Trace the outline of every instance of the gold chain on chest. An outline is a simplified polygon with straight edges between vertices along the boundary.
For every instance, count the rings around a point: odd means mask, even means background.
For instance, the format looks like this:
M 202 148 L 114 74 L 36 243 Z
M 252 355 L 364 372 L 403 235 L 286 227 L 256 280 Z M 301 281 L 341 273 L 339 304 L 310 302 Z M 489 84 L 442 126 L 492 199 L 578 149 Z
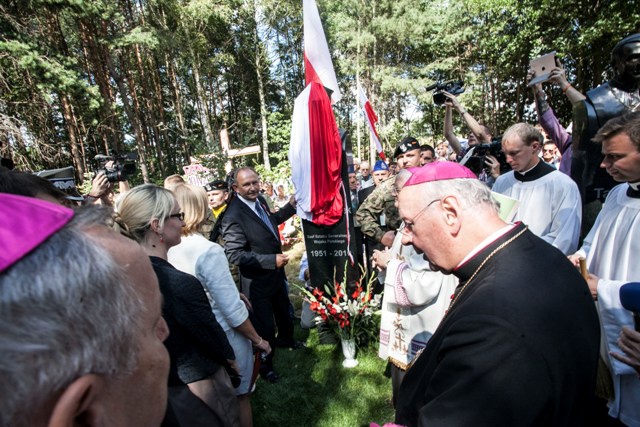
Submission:
M 504 242 L 491 252 L 483 261 L 474 272 L 471 276 L 466 282 L 456 296 L 452 297 L 452 300 L 443 318 L 440 323 L 441 324 L 447 316 L 453 307 L 454 303 L 488 261 L 497 253 L 512 242 L 523 234 L 528 228 L 525 225 L 524 229 L 519 232 L 508 240 Z M 416 355 L 407 366 L 407 370 L 411 368 L 418 359 L 423 352 L 428 346 L 427 342 L 427 346 L 419 350 Z
M 508 240 L 504 242 L 493 250 L 482 262 L 470 277 L 465 283 L 458 293 L 454 295 L 447 311 L 445 315 L 449 313 L 455 302 L 473 280 L 479 272 L 492 257 L 523 234 L 527 229 L 526 225 L 525 228 L 512 237 Z

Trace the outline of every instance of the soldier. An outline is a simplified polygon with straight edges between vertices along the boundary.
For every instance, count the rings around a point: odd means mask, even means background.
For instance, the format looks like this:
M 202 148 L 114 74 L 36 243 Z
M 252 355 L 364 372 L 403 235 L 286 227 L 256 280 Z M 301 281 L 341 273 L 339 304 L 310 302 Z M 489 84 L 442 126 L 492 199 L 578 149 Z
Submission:
M 226 181 L 222 180 L 215 180 L 205 185 L 205 190 L 207 191 L 209 207 L 210 207 L 213 218 L 213 224 L 209 236 L 210 240 L 221 244 L 223 243 L 217 241 L 220 237 L 220 227 L 221 221 L 229 201 L 228 185 Z
M 363 234 L 389 248 L 393 242 L 395 234 L 401 223 L 395 203 L 395 192 L 393 186 L 395 179 L 390 178 L 380 183 L 360 206 L 355 216 L 361 228 Z M 420 144 L 415 138 L 408 136 L 401 141 L 394 152 L 394 157 L 400 169 L 420 166 Z

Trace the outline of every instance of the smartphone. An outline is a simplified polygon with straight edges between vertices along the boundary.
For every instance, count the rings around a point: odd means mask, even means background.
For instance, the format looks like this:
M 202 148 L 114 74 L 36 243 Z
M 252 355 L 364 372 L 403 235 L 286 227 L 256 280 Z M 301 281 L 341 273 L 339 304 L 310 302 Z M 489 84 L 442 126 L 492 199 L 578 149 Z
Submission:
M 542 83 L 549 80 L 549 76 L 551 71 L 557 66 L 556 61 L 556 51 L 551 52 L 536 58 L 530 61 L 530 68 L 536 72 L 535 77 L 527 84 L 530 86 L 540 83 Z

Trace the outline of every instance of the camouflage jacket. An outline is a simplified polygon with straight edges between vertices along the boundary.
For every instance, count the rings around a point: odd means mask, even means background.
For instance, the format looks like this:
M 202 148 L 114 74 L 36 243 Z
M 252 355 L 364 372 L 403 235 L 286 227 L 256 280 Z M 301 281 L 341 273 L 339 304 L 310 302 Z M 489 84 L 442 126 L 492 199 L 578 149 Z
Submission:
M 378 187 L 373 191 L 359 207 L 355 215 L 356 219 L 360 225 L 362 233 L 380 243 L 380 241 L 385 233 L 390 230 L 395 231 L 401 226 L 401 220 L 397 209 L 395 206 L 395 199 L 393 195 L 393 185 L 395 181 L 395 175 L 380 183 Z

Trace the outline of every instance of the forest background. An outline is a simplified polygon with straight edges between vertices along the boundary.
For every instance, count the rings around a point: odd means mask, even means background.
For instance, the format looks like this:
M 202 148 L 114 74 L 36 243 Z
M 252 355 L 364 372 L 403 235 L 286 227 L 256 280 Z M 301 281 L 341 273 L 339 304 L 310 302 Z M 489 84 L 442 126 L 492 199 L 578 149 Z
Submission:
M 18 169 L 35 171 L 73 165 L 79 181 L 92 175 L 95 154 L 137 152 L 139 171 L 133 182 L 157 182 L 171 173 L 180 173 L 193 155 L 221 175 L 227 156 L 220 143 L 228 138 L 232 149 L 260 145 L 260 153 L 236 160 L 236 164 L 257 164 L 262 174 L 282 176 L 289 170 L 287 157 L 293 102 L 304 87 L 302 1 L 296 0 L 2 0 L 0 10 L 0 154 L 13 159 Z M 575 88 L 584 92 L 611 77 L 609 61 L 611 48 L 624 36 L 640 31 L 640 9 L 636 0 L 317 0 L 343 97 L 334 108 L 338 125 L 350 133 L 356 157 L 370 158 L 369 137 L 358 106 L 356 84 L 362 85 L 379 117 L 378 131 L 388 154 L 402 136 L 410 134 L 427 143 L 442 139 L 444 109 L 435 105 L 426 87 L 438 80 L 461 79 L 466 85 L 460 100 L 478 120 L 491 126 L 498 135 L 514 122 L 535 119 L 531 92 L 524 82 L 530 59 L 556 50 Z M 564 124 L 571 121 L 570 106 L 557 87 L 552 89 L 552 106 Z

